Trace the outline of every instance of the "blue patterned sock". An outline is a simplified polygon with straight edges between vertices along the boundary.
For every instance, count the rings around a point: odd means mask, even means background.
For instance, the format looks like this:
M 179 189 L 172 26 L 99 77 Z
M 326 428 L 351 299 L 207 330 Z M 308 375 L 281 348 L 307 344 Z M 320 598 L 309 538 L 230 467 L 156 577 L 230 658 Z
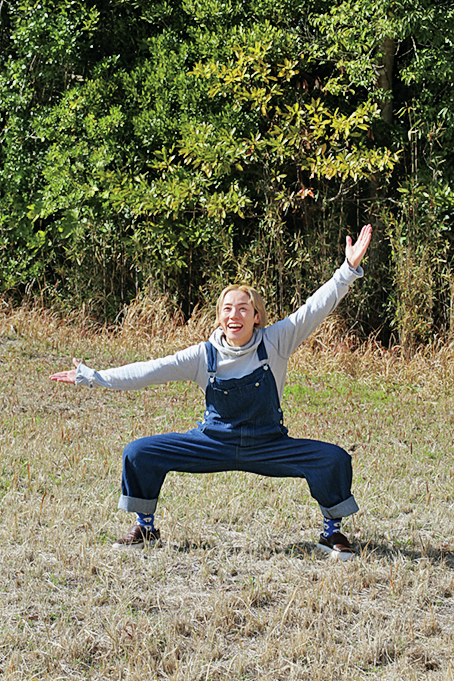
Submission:
M 342 518 L 336 519 L 329 519 L 324 517 L 323 522 L 323 536 L 328 537 L 337 532 L 340 532 L 342 520 Z
M 154 531 L 155 530 L 154 523 L 154 515 L 152 514 L 136 513 L 137 519 L 137 524 L 146 529 L 150 531 Z

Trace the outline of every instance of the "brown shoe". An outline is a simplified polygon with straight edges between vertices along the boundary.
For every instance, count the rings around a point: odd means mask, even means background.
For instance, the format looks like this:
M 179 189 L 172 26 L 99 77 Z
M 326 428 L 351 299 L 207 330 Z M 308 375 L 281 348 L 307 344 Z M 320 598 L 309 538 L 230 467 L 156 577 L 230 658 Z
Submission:
M 345 561 L 351 559 L 355 554 L 355 553 L 349 541 L 343 534 L 337 532 L 326 538 L 323 534 L 321 534 L 317 547 L 323 551 L 330 554 L 332 558 Z
M 124 548 L 131 549 L 139 549 L 149 545 L 151 546 L 160 544 L 160 531 L 158 530 L 151 531 L 136 524 L 131 526 L 128 532 L 123 538 L 116 540 L 116 542 L 111 546 L 116 549 Z

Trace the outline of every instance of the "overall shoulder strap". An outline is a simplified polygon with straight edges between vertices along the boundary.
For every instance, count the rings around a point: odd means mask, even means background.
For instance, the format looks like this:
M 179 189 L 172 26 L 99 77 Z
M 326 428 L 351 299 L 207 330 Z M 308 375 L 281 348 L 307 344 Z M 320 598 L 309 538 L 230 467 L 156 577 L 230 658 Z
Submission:
M 266 349 L 264 344 L 263 337 L 257 349 L 257 350 L 259 361 L 263 361 L 268 359 Z
M 217 352 L 215 348 L 210 341 L 206 341 L 205 345 L 206 349 L 207 357 L 207 369 L 208 373 L 216 373 L 217 365 Z

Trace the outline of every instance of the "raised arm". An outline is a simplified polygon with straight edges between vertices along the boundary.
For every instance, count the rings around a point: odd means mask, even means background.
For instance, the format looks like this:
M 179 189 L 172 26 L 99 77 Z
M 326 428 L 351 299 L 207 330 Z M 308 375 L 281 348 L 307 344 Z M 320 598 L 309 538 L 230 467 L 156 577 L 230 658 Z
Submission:
M 56 373 L 50 376 L 50 379 L 54 381 L 72 384 L 75 384 L 76 376 L 77 367 L 79 366 L 79 362 L 73 357 L 73 364 L 76 368 L 72 370 L 61 372 Z
M 346 250 L 346 260 L 334 274 L 332 278 L 311 295 L 302 306 L 288 317 L 266 328 L 266 337 L 274 346 L 281 357 L 288 359 L 295 350 L 323 321 L 334 310 L 341 300 L 347 293 L 350 285 L 358 278 L 364 276 L 360 263 L 366 252 L 371 238 L 372 229 L 370 225 L 365 225 L 362 229 L 357 241 L 353 244 L 351 237 L 347 237 Z

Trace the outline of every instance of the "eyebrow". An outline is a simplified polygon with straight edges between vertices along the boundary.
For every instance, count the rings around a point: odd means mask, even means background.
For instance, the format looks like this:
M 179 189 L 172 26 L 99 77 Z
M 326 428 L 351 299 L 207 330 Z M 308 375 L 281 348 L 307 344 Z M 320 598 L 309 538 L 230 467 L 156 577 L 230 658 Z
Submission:
M 248 304 L 252 304 L 251 301 L 244 301 L 236 304 L 240 307 L 243 306 L 247 306 Z M 224 302 L 222 305 L 222 307 L 231 307 L 235 304 L 233 303 Z

